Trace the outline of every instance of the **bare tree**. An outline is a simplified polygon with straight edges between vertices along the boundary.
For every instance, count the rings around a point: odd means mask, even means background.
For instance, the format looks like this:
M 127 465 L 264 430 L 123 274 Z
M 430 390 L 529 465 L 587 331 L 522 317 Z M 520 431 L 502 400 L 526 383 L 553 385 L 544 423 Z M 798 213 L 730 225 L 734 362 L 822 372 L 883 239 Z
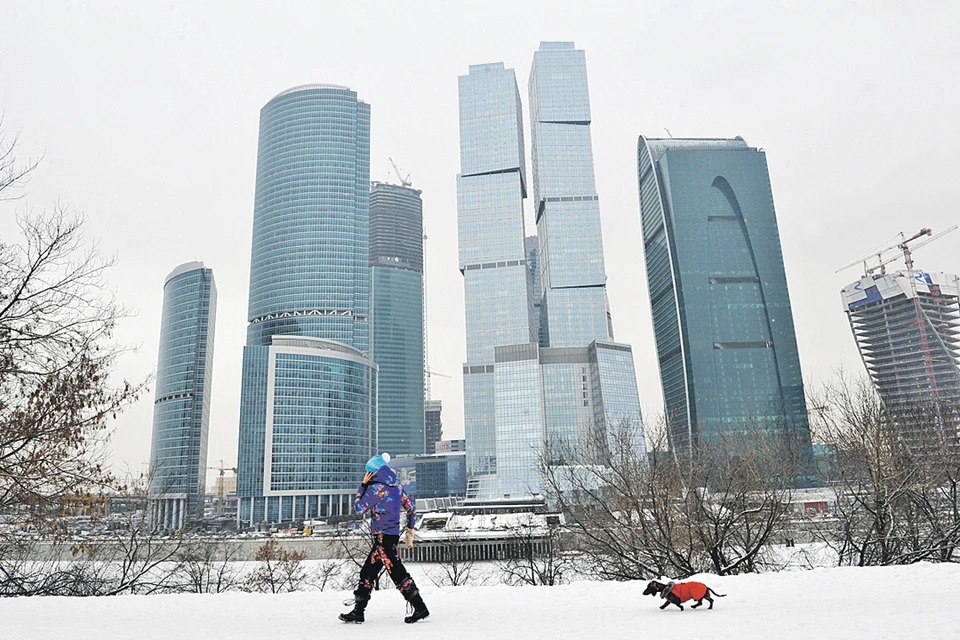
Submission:
M 3 134 L 3 118 L 0 116 L 0 201 L 17 199 L 22 197 L 22 193 L 18 192 L 18 188 L 23 186 L 29 178 L 30 173 L 39 165 L 39 160 L 22 163 L 18 162 L 16 152 L 19 140 L 19 135 L 14 135 L 9 141 Z
M 636 444 L 641 441 L 635 424 L 595 424 L 574 443 L 552 443 L 561 450 L 549 454 L 553 464 L 543 464 L 544 483 L 552 502 L 561 509 L 592 574 L 608 579 L 625 580 L 664 575 L 685 576 L 706 570 L 723 575 L 757 570 L 770 561 L 766 553 L 787 520 L 792 489 L 808 456 L 802 455 L 802 447 L 786 441 L 783 432 L 748 424 L 740 434 L 724 437 L 715 443 L 700 445 L 683 457 L 668 448 L 666 428 L 651 429 L 653 451 L 650 455 Z
M 509 551 L 506 558 L 498 563 L 501 573 L 501 580 L 507 585 L 554 586 L 563 583 L 565 575 L 572 569 L 573 557 L 565 548 L 562 529 L 557 524 L 543 527 L 526 527 L 519 530 L 508 547 Z
M 328 559 L 318 562 L 313 571 L 313 577 L 311 584 L 318 590 L 323 591 L 328 589 L 341 590 L 352 585 L 352 578 L 347 578 L 345 574 L 345 561 L 338 559 Z
M 897 406 L 894 411 L 889 410 L 866 379 L 850 380 L 841 375 L 837 381 L 820 391 L 819 435 L 834 455 L 829 469 L 835 495 L 833 517 L 817 529 L 819 538 L 835 552 L 839 564 L 857 566 L 899 564 L 921 561 L 957 561 L 960 541 L 960 457 L 955 434 L 943 435 L 940 406 L 934 411 L 922 403 Z
M 359 572 L 367 560 L 371 547 L 372 536 L 369 519 L 356 516 L 350 516 L 343 519 L 339 524 L 342 525 L 346 524 L 349 528 L 338 530 L 336 540 L 340 547 L 338 556 L 344 560 L 346 575 L 343 576 L 343 584 L 352 590 L 356 585 Z M 386 579 L 382 570 L 373 587 L 378 590 L 381 588 L 381 579 Z
M 248 590 L 257 592 L 274 593 L 290 592 L 300 590 L 309 579 L 307 570 L 303 565 L 303 561 L 306 557 L 306 553 L 301 550 L 286 550 L 276 540 L 270 539 L 257 550 L 255 557 L 258 564 L 255 570 L 248 576 L 246 586 Z
M 127 594 L 147 594 L 180 591 L 182 587 L 177 578 L 181 571 L 180 550 L 184 540 L 178 535 L 159 535 L 150 528 L 142 511 L 114 521 L 113 528 L 92 540 L 77 542 L 55 537 L 47 539 L 4 537 L 0 543 L 0 595 L 45 595 L 100 596 Z
M 428 578 L 437 586 L 461 586 L 475 583 L 478 579 L 477 562 L 471 549 L 460 532 L 447 532 L 446 537 L 440 540 L 430 542 L 439 548 L 439 554 L 436 562 L 437 568 L 426 571 Z
M 18 217 L 22 240 L 18 243 L 0 242 L 0 512 L 14 512 L 41 521 L 55 515 L 62 500 L 77 492 L 98 492 L 111 480 L 102 463 L 108 420 L 134 400 L 143 387 L 124 383 L 115 389 L 108 379 L 121 348 L 111 341 L 116 322 L 124 313 L 108 289 L 105 274 L 114 262 L 101 256 L 96 246 L 86 243 L 82 233 L 83 219 L 58 206 L 53 212 Z M 22 182 L 34 165 L 18 168 L 11 146 L 0 146 L 0 198 Z
M 227 540 L 198 539 L 186 543 L 180 550 L 176 558 L 179 570 L 175 579 L 179 588 L 196 593 L 219 593 L 236 589 L 240 580 L 239 561 L 241 557 L 241 545 Z

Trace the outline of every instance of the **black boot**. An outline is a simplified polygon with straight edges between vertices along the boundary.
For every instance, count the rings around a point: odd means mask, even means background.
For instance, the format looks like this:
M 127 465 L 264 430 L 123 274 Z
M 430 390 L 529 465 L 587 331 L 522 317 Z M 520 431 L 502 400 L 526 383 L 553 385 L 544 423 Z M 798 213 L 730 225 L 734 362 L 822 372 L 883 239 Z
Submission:
M 415 623 L 429 616 L 429 612 L 419 592 L 415 592 L 407 601 L 413 606 L 413 612 L 404 618 L 405 623 Z
M 370 598 L 368 593 L 359 590 L 354 592 L 354 607 L 350 612 L 339 614 L 339 619 L 344 622 L 360 624 L 364 622 L 364 612 Z M 349 604 L 350 600 L 344 603 Z

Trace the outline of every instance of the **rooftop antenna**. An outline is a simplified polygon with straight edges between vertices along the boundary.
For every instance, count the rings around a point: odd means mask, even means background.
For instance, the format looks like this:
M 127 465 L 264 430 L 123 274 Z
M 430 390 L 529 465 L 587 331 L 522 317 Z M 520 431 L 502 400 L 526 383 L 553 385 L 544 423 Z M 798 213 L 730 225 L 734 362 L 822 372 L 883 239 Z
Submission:
M 664 129 L 670 138 L 673 138 L 672 133 L 668 130 L 670 129 L 665 128 Z
M 410 187 L 412 183 L 409 178 L 410 178 L 410 173 L 407 173 L 406 176 L 403 176 L 401 170 L 393 159 L 389 156 L 389 160 L 393 167 L 395 173 L 400 182 L 401 186 L 406 187 Z

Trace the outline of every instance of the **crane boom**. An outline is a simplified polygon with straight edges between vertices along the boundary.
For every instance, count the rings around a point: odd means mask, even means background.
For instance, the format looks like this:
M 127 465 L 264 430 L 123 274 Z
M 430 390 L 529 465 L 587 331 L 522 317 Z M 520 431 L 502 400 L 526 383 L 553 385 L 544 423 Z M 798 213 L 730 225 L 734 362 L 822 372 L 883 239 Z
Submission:
M 931 228 L 923 228 L 918 232 L 908 238 L 904 237 L 905 234 L 901 233 L 901 240 L 897 243 L 874 252 L 837 270 L 836 273 L 860 264 L 864 265 L 864 274 L 870 274 L 878 269 L 885 274 L 885 266 L 902 258 L 908 270 L 913 268 L 912 252 L 957 229 L 959 225 L 954 225 L 934 235 Z M 927 236 L 924 240 L 911 246 L 910 242 Z M 885 257 L 883 256 L 892 251 L 897 251 L 896 255 Z M 868 264 L 871 259 L 876 259 L 876 263 L 872 265 Z
M 409 172 L 403 177 L 401 170 L 396 163 L 391 157 L 388 158 L 396 174 L 398 179 L 403 187 L 410 187 L 412 183 L 409 179 L 410 175 Z

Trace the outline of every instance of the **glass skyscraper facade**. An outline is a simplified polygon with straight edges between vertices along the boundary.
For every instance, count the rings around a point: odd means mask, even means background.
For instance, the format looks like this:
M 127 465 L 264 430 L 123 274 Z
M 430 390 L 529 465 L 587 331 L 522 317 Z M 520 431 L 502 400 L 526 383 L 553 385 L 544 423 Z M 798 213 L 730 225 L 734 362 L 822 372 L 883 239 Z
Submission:
M 464 366 L 465 412 L 469 480 L 467 497 L 486 498 L 502 495 L 525 495 L 540 491 L 542 462 L 564 464 L 552 454 L 560 443 L 575 447 L 590 424 L 627 420 L 637 427 L 637 446 L 643 450 L 642 421 L 630 346 L 614 343 L 606 295 L 598 196 L 595 189 L 590 134 L 590 117 L 584 53 L 569 43 L 541 43 L 530 76 L 533 193 L 538 235 L 524 237 L 523 200 L 527 194 L 519 95 L 514 74 L 501 63 L 471 66 L 469 75 L 460 78 L 461 169 L 458 200 L 461 266 L 465 279 L 467 318 L 467 362 Z
M 370 107 L 350 89 L 335 85 L 307 85 L 283 91 L 261 109 L 254 212 L 248 319 L 248 345 L 269 345 L 272 335 L 308 335 L 335 340 L 369 354 L 370 346 L 369 315 L 370 297 L 369 248 L 369 165 Z
M 238 523 L 249 525 L 348 513 L 360 470 L 377 445 L 377 367 L 371 358 L 370 313 L 370 196 L 369 163 L 370 108 L 354 91 L 338 85 L 318 84 L 295 87 L 276 95 L 261 110 L 254 213 L 247 343 L 243 358 L 238 471 Z
M 212 375 L 214 332 L 217 292 L 212 271 L 200 262 L 190 262 L 177 267 L 165 278 L 155 398 L 148 497 L 151 526 L 162 529 L 178 529 L 203 515 Z
M 539 244 L 543 329 L 545 343 L 554 347 L 585 346 L 594 340 L 609 340 L 604 263 L 599 204 L 594 175 L 590 126 L 591 121 L 585 53 L 569 42 L 543 42 L 535 54 L 529 81 L 532 173 L 532 187 Z
M 671 445 L 681 452 L 701 444 L 716 442 L 724 433 L 749 433 L 758 428 L 791 436 L 809 449 L 809 430 L 800 364 L 769 175 L 764 151 L 750 146 L 742 139 L 649 139 L 641 136 L 638 147 L 638 169 L 642 228 L 650 299 Z
M 373 359 L 379 367 L 378 432 L 380 449 L 395 454 L 420 454 L 425 452 L 424 413 L 423 230 L 421 191 L 402 186 L 373 182 L 370 194 L 370 261 L 372 276 L 372 303 Z
M 469 66 L 469 74 L 459 78 L 461 172 L 457 177 L 459 251 L 459 268 L 464 277 L 466 317 L 467 360 L 464 364 L 464 427 L 468 445 L 467 468 L 477 493 L 496 495 L 497 449 L 494 397 L 494 349 L 499 346 L 535 342 L 524 242 L 523 199 L 526 195 L 525 157 L 523 147 L 521 102 L 514 72 L 500 63 Z

